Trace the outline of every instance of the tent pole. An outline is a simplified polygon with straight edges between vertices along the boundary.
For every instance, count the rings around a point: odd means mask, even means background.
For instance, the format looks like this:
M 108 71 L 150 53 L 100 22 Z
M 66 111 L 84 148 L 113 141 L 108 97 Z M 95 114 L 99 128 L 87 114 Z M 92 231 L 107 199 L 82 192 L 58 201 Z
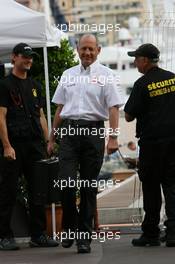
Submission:
M 47 112 L 47 116 L 48 128 L 50 134 L 51 131 L 51 113 L 50 98 L 49 83 L 49 79 L 48 66 L 48 62 L 47 47 L 43 47 L 44 61 L 44 66 L 45 78 L 46 94 L 46 100 Z
M 46 95 L 47 111 L 47 115 L 48 125 L 49 135 L 51 131 L 51 114 L 50 99 L 49 82 L 48 64 L 47 48 L 48 47 L 43 47 L 44 61 L 45 77 L 46 91 Z M 56 222 L 55 209 L 55 205 L 56 204 L 52 203 L 52 227 L 53 239 L 57 240 L 56 239 Z
M 52 235 L 54 240 L 56 240 L 57 235 L 56 232 L 56 212 L 55 203 L 52 203 L 51 208 L 52 206 Z

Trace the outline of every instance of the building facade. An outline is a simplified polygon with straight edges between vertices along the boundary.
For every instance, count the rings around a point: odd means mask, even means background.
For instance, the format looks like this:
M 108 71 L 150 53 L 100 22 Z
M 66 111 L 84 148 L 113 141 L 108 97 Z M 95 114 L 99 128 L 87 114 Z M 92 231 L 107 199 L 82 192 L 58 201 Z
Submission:
M 156 26 L 156 24 L 160 23 L 160 19 L 169 18 L 174 19 L 175 4 L 175 0 L 48 0 L 48 5 L 50 5 L 51 13 L 55 21 L 55 24 L 68 24 L 67 28 L 70 36 L 77 37 L 84 33 L 95 33 L 97 34 L 102 45 L 111 45 L 119 41 L 120 37 L 120 28 L 128 28 L 132 31 L 129 24 L 135 25 L 138 24 L 137 27 L 144 28 L 151 26 Z M 44 11 L 44 3 L 47 0 L 17 0 L 18 2 L 38 11 Z M 62 29 L 66 31 L 64 25 Z M 132 19 L 132 23 L 128 22 Z
M 121 28 L 124 27 L 128 28 L 128 19 L 131 17 L 137 17 L 141 25 L 144 20 L 147 14 L 147 1 L 145 0 L 101 0 L 56 0 L 61 10 L 64 14 L 66 18 L 67 22 L 78 24 L 85 24 L 92 25 L 96 24 L 102 26 L 97 26 L 97 31 L 100 41 L 105 45 L 116 43 L 118 40 L 118 30 L 115 29 L 119 27 Z M 103 27 L 109 25 L 109 28 L 112 29 L 111 23 L 115 30 L 106 30 L 106 34 L 103 34 Z M 78 32 L 77 29 L 76 35 L 80 34 L 85 32 Z M 85 33 L 88 29 L 88 25 L 86 27 Z M 95 25 L 92 31 L 95 30 Z M 102 32 L 99 31 L 102 29 Z

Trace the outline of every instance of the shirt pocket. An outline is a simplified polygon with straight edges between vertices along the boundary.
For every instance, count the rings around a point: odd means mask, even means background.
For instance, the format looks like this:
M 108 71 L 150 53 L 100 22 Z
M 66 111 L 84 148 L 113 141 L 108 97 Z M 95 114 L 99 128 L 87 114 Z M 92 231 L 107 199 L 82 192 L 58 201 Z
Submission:
M 76 83 L 70 83 L 72 82 L 68 83 L 65 85 L 64 86 L 64 92 L 66 101 L 74 98 L 75 97 L 77 98 L 79 95 L 79 91 L 80 87 L 78 86 L 81 86 Z
M 99 100 L 101 101 L 103 99 L 104 95 L 104 84 L 99 82 L 92 82 L 92 81 L 86 85 L 86 92 L 87 96 L 91 98 L 93 100 Z

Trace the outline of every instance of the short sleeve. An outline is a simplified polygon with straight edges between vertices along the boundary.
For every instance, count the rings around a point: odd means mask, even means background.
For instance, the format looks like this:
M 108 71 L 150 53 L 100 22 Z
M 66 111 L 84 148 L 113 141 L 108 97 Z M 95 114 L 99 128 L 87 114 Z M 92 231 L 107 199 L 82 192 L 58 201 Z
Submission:
M 4 82 L 4 80 L 1 80 L 0 83 L 0 107 L 8 107 L 9 105 L 9 100 L 10 98 L 8 89 Z
M 105 88 L 105 100 L 108 108 L 113 107 L 111 106 L 115 106 L 122 107 L 120 106 L 124 105 L 124 97 L 121 91 L 120 85 L 116 75 L 111 74 L 111 75 L 108 76 L 107 81 L 108 79 L 107 83 L 104 88 Z
M 33 80 L 35 86 L 37 90 L 37 94 L 38 102 L 40 108 L 44 108 L 46 104 L 46 102 L 44 96 L 42 96 L 42 87 L 40 82 Z
M 52 102 L 58 105 L 60 104 L 63 105 L 65 104 L 65 100 L 64 87 L 63 88 L 64 84 L 63 79 L 64 78 L 63 74 L 58 85 L 54 94 L 53 99 L 52 97 Z

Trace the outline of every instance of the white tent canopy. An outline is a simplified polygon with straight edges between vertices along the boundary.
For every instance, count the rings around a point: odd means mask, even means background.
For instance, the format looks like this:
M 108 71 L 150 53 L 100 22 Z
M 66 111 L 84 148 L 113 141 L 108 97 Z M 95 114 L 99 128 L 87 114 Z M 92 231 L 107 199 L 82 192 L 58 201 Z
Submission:
M 43 47 L 44 51 L 45 78 L 46 84 L 47 113 L 49 130 L 51 126 L 50 111 L 50 105 L 49 86 L 48 73 L 47 50 L 46 46 L 59 46 L 62 32 L 55 27 L 50 26 L 46 21 L 44 14 L 25 7 L 22 5 L 12 0 L 0 0 L 0 61 L 10 61 L 10 57 L 9 55 L 12 49 L 17 43 L 24 42 L 34 47 Z
M 45 19 L 45 14 L 41 13 L 28 8 L 18 3 L 13 0 L 0 0 L 0 7 L 1 5 L 0 12 L 0 55 L 4 54 L 4 50 L 10 49 L 16 44 L 20 42 L 25 42 L 34 47 L 54 46 L 60 44 L 61 32 L 52 28 L 53 27 L 49 26 Z
M 21 41 L 26 42 L 30 44 L 34 44 L 35 47 L 40 47 L 40 45 L 44 46 L 46 42 L 45 31 L 45 18 L 43 14 L 32 10 L 25 7 L 12 0 L 0 0 L 1 7 L 0 12 L 0 49 L 5 48 L 10 48 L 16 43 Z

